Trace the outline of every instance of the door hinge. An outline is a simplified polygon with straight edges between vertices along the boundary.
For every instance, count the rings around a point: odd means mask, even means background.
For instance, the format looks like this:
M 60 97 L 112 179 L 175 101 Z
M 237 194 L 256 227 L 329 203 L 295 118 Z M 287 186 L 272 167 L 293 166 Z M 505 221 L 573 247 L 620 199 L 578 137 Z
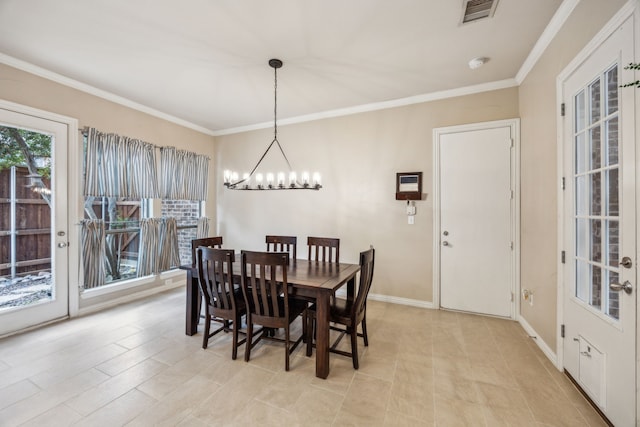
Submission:
M 565 190 L 566 186 L 566 182 L 565 177 L 562 177 L 561 182 L 561 189 L 564 190 Z
M 512 242 L 514 241 L 510 242 L 510 249 L 513 250 L 514 248 L 514 242 Z
M 565 116 L 565 103 L 561 103 L 560 109 L 561 111 L 561 116 Z
M 514 300 L 514 294 L 515 293 L 511 292 L 511 302 L 515 301 Z
M 561 263 L 564 264 L 566 263 L 566 253 L 563 249 L 563 251 L 561 251 Z
M 565 336 L 565 326 L 566 325 L 562 324 L 560 330 L 561 338 L 564 338 Z

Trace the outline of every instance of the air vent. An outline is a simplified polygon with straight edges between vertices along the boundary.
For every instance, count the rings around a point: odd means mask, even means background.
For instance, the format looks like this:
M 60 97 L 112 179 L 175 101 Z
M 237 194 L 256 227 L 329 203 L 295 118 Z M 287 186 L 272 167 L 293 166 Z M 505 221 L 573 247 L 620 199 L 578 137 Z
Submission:
M 465 23 L 474 22 L 483 19 L 493 17 L 498 1 L 499 0 L 464 0 L 463 7 L 463 14 L 461 23 Z

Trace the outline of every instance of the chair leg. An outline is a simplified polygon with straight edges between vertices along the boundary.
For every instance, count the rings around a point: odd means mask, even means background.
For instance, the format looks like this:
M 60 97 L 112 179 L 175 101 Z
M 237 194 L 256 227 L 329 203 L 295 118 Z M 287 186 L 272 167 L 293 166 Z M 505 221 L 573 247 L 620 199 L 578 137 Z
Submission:
M 249 362 L 250 358 L 250 354 L 252 346 L 253 340 L 253 326 L 251 317 L 247 314 L 247 341 L 245 345 L 245 362 Z
M 290 337 L 289 332 L 289 326 L 285 327 L 285 370 L 289 372 L 289 345 L 290 345 L 289 341 Z
M 352 328 L 350 329 L 351 341 L 353 366 L 355 370 L 359 369 L 358 355 L 357 342 L 357 326 L 356 328 Z
M 232 356 L 232 360 L 236 360 L 237 356 L 238 338 L 238 325 L 239 323 L 237 318 L 234 318 L 233 321 L 232 339 L 233 341 Z
M 208 309 L 205 318 L 205 326 L 203 338 L 202 348 L 205 349 L 208 347 L 208 342 L 210 331 L 210 326 L 211 320 L 208 311 Z
M 307 324 L 306 329 L 306 356 L 309 357 L 312 355 L 313 338 L 314 336 L 313 332 L 314 330 L 314 323 L 315 317 L 311 315 L 307 314 L 306 317 Z
M 362 326 L 364 345 L 367 346 L 368 346 L 368 338 L 366 324 L 366 311 L 365 313 L 362 322 Z

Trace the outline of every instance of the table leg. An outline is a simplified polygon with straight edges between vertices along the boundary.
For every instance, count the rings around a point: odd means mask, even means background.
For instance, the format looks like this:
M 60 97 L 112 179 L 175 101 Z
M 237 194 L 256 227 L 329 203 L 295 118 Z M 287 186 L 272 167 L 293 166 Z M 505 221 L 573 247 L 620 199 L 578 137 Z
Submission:
M 330 294 L 325 292 L 321 292 L 317 295 L 316 302 L 316 376 L 323 379 L 327 379 L 329 372 L 329 310 Z
M 197 279 L 194 279 L 192 272 L 188 270 L 187 272 L 186 285 L 186 329 L 185 333 L 190 336 L 197 333 L 198 320 L 198 312 L 197 308 L 199 291 L 198 286 Z
M 349 280 L 347 284 L 347 299 L 350 300 L 354 300 L 355 298 L 355 276 Z

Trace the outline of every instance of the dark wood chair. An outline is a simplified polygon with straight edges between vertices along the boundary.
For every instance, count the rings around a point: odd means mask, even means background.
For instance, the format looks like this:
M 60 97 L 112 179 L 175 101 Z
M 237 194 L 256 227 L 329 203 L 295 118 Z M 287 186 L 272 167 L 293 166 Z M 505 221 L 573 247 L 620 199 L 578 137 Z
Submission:
M 368 340 L 366 322 L 366 301 L 372 282 L 374 269 L 375 251 L 373 247 L 368 250 L 360 253 L 360 273 L 358 289 L 355 298 L 348 299 L 336 298 L 330 305 L 330 320 L 333 324 L 330 329 L 339 331 L 340 335 L 332 345 L 329 351 L 345 356 L 352 357 L 354 369 L 359 369 L 357 339 L 358 335 L 363 337 L 364 345 L 368 347 Z M 311 306 L 307 311 L 306 318 L 308 322 L 306 329 L 307 333 L 307 356 L 311 356 L 315 326 L 315 306 Z M 351 338 L 351 352 L 342 351 L 336 348 L 345 334 L 349 334 Z M 360 323 L 362 327 L 362 333 L 357 332 Z
M 330 262 L 339 263 L 340 239 L 336 238 L 312 237 L 308 237 L 307 241 L 308 249 L 308 260 L 314 260 L 320 262 Z
M 192 265 L 196 267 L 196 252 L 197 248 L 202 246 L 204 247 L 217 248 L 221 248 L 223 244 L 223 236 L 217 236 L 215 237 L 209 237 L 197 239 L 192 239 L 191 243 L 192 251 Z
M 245 339 L 238 341 L 238 335 L 242 322 L 242 316 L 246 314 L 246 305 L 240 288 L 235 288 L 233 282 L 233 264 L 235 260 L 234 250 L 227 250 L 204 247 L 198 247 L 197 252 L 197 264 L 199 284 L 205 303 L 205 328 L 202 348 L 207 349 L 209 339 L 221 331 L 227 332 L 231 331 L 233 336 L 232 359 L 236 360 L 238 347 L 247 341 Z M 210 333 L 211 321 L 221 322 L 223 326 Z
M 306 334 L 306 326 L 303 321 L 303 334 L 292 343 L 290 337 L 290 324 L 306 310 L 306 304 L 289 297 L 287 277 L 287 268 L 289 264 L 289 257 L 287 252 L 261 252 L 241 251 L 241 283 L 247 309 L 247 344 L 245 348 L 245 361 L 249 362 L 251 349 L 262 339 L 268 339 L 285 342 L 285 369 L 289 371 L 289 357 Z M 285 339 L 277 337 L 269 337 L 266 331 L 284 328 Z M 263 325 L 263 330 L 257 340 L 253 341 L 254 325 Z
M 192 255 L 192 266 L 197 268 L 197 264 L 196 251 L 198 247 L 222 248 L 223 242 L 223 236 L 216 236 L 214 237 L 209 237 L 197 239 L 192 239 L 191 243 Z M 202 292 L 198 293 L 197 308 L 197 318 L 201 319 Z
M 294 260 L 297 258 L 297 236 L 286 236 L 266 235 L 267 252 L 288 252 L 291 258 Z

